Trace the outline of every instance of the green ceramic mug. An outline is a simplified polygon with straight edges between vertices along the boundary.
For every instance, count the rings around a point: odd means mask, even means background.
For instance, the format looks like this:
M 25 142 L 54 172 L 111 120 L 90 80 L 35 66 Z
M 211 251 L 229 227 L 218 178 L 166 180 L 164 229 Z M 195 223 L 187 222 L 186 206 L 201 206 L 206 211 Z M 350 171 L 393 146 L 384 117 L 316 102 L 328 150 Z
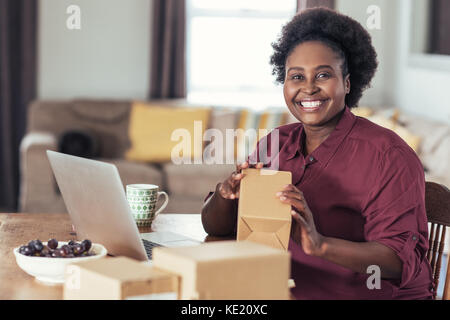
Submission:
M 150 184 L 131 184 L 126 186 L 126 191 L 127 199 L 131 209 L 134 218 L 138 226 L 151 226 L 152 222 L 159 213 L 164 210 L 168 203 L 169 199 L 168 194 L 163 191 L 159 191 L 159 186 Z M 156 205 L 158 200 L 161 195 L 165 196 L 165 201 L 160 208 L 156 211 Z

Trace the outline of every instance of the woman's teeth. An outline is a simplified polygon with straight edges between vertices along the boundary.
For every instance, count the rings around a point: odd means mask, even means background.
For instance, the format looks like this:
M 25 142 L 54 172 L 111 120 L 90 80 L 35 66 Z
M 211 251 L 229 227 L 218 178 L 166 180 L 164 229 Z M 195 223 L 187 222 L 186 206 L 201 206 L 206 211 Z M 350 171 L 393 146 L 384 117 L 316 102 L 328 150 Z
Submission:
M 302 104 L 301 105 L 306 108 L 315 108 L 321 105 L 323 101 L 307 101 L 309 102 L 304 101 L 300 103 Z

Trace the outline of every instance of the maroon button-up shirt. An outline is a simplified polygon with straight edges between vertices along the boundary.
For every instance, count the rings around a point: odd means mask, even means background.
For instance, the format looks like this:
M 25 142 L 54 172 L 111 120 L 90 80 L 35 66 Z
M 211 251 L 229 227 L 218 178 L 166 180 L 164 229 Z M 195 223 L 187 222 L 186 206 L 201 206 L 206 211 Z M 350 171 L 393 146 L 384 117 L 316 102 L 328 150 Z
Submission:
M 259 142 L 257 149 L 249 158 L 250 161 L 266 161 L 268 168 L 292 172 L 293 184 L 302 191 L 313 215 L 317 231 L 324 236 L 338 238 L 356 242 L 367 242 L 376 241 L 394 250 L 403 263 L 401 281 L 381 280 L 380 288 L 368 289 L 367 280 L 373 273 L 361 274 L 321 258 L 306 255 L 300 246 L 291 239 L 289 247 L 292 256 L 291 275 L 297 286 L 291 291 L 297 299 L 425 299 L 431 297 L 433 288 L 430 265 L 426 257 L 428 246 L 428 231 L 425 207 L 425 182 L 422 164 L 412 149 L 396 134 L 365 119 L 354 116 L 347 107 L 343 113 L 336 128 L 320 146 L 305 158 L 302 152 L 305 136 L 302 124 L 297 123 L 279 127 L 279 153 L 270 155 L 270 134 Z M 256 156 L 265 144 L 268 150 L 268 160 Z

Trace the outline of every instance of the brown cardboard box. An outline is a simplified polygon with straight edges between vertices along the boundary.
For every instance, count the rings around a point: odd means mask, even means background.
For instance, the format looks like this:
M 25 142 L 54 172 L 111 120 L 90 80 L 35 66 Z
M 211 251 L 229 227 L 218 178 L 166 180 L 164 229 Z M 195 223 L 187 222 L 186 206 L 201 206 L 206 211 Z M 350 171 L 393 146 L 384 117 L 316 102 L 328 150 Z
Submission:
M 290 172 L 268 170 L 248 169 L 243 170 L 244 177 L 241 182 L 238 212 L 238 219 L 237 240 L 248 240 L 271 246 L 275 248 L 287 250 L 291 228 L 291 206 L 283 203 L 276 197 L 276 193 L 282 190 L 285 185 L 291 184 L 292 178 Z
M 220 241 L 207 243 L 197 246 L 189 247 L 167 248 L 158 247 L 153 249 L 153 266 L 178 275 L 181 279 L 178 295 L 180 299 L 283 299 L 289 299 L 288 281 L 290 273 L 290 253 L 248 241 Z
M 123 299 L 177 299 L 179 277 L 166 271 L 159 270 L 144 263 L 125 257 L 118 257 L 116 258 L 105 258 L 101 259 L 75 263 L 68 266 L 66 270 L 66 281 L 64 287 L 64 299 L 71 300 L 84 299 L 82 300 L 99 299 L 106 299 L 110 300 Z

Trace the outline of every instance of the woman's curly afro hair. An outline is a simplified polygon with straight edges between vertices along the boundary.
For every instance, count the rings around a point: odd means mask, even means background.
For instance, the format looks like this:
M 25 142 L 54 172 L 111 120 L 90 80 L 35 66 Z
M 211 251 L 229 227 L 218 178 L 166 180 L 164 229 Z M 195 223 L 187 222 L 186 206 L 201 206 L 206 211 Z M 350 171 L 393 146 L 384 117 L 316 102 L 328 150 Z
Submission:
M 277 82 L 283 84 L 285 77 L 285 66 L 287 58 L 296 46 L 307 41 L 320 41 L 328 46 L 342 58 L 343 62 L 342 67 L 343 77 L 350 73 L 351 91 L 346 97 L 345 101 L 348 107 L 353 108 L 357 106 L 364 90 L 369 87 L 378 65 L 377 56 L 376 52 L 372 44 L 370 35 L 361 24 L 349 17 L 336 12 L 336 11 L 321 7 L 305 10 L 298 14 L 288 23 L 283 27 L 281 35 L 277 42 L 272 44 L 274 51 L 269 63 L 273 66 L 272 74 L 276 76 Z

